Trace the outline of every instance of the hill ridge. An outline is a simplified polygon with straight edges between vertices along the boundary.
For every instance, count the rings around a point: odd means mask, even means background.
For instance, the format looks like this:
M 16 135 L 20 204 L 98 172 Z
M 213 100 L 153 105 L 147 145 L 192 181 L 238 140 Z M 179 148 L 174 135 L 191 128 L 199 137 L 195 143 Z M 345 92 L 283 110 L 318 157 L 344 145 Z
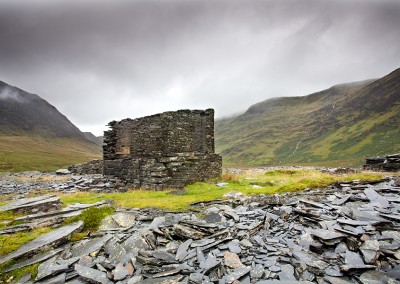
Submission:
M 54 106 L 36 94 L 29 93 L 19 88 L 0 81 L 0 130 L 4 133 L 17 133 L 25 132 L 33 134 L 38 134 L 43 136 L 66 137 L 86 139 L 81 131 L 63 114 Z
M 400 134 L 395 125 L 400 125 L 400 68 L 381 78 L 334 85 L 330 88 L 301 97 L 282 97 L 265 100 L 249 107 L 246 112 L 236 117 L 217 120 L 215 125 L 216 149 L 222 154 L 225 164 L 260 165 L 293 164 L 308 164 L 345 165 L 349 163 L 353 165 L 361 164 L 364 158 L 369 155 L 385 154 L 387 150 L 395 152 L 400 151 L 399 140 Z M 379 142 L 379 135 L 386 136 L 384 143 Z
M 29 93 L 21 89 L 0 81 L 0 171 L 52 170 L 78 163 L 80 163 L 99 158 L 101 154 L 101 147 L 97 143 L 93 135 L 83 133 L 64 115 L 54 106 L 49 103 L 38 95 Z

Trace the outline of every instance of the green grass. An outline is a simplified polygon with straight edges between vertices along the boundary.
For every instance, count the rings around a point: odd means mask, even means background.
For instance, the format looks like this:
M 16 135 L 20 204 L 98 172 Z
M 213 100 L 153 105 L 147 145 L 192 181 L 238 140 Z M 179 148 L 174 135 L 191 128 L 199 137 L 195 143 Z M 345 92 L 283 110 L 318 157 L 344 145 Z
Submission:
M 110 215 L 115 212 L 115 209 L 109 206 L 105 206 L 103 207 L 91 207 L 87 209 L 84 210 L 80 215 L 70 218 L 67 219 L 63 222 L 66 224 L 70 224 L 78 221 L 81 220 L 84 222 L 83 230 L 87 230 L 86 231 L 90 230 L 92 231 L 97 230 L 101 222 L 106 216 Z
M 3 255 L 11 252 L 17 249 L 22 245 L 42 235 L 51 231 L 51 229 L 49 228 L 38 228 L 28 232 L 20 232 L 8 235 L 0 235 L 0 255 Z
M 100 146 L 75 139 L 63 138 L 52 138 L 33 136 L 10 136 L 0 135 L 0 172 L 15 172 L 35 170 L 44 171 L 53 171 L 74 164 L 85 162 L 91 160 L 100 158 L 101 154 Z
M 21 216 L 21 214 L 15 213 L 11 211 L 3 211 L 5 212 L 0 212 L 0 229 L 2 229 L 6 227 L 8 223 L 12 221 L 16 218 Z
M 339 175 L 325 173 L 315 170 L 294 170 L 286 171 L 284 170 L 265 173 L 256 171 L 249 170 L 240 175 L 227 174 L 223 174 L 219 181 L 229 182 L 227 186 L 221 187 L 216 187 L 215 182 L 199 182 L 186 187 L 187 192 L 182 195 L 169 194 L 168 191 L 132 190 L 122 193 L 107 193 L 100 196 L 96 193 L 84 192 L 66 195 L 60 193 L 60 198 L 64 203 L 69 204 L 78 202 L 87 203 L 93 203 L 100 200 L 113 199 L 116 206 L 140 208 L 149 207 L 154 207 L 172 210 L 187 210 L 192 202 L 205 201 L 222 198 L 224 194 L 233 191 L 239 191 L 246 195 L 269 194 L 298 191 L 308 188 L 321 187 L 325 187 L 337 181 L 358 180 L 378 180 L 382 178 L 382 174 L 370 173 Z M 260 188 L 253 188 L 254 184 L 262 187 Z
M 31 275 L 31 280 L 35 278 L 37 274 L 37 270 L 40 264 L 41 263 L 37 263 L 23 268 L 17 269 L 13 271 L 7 273 L 3 273 L 4 269 L 14 264 L 15 262 L 16 261 L 11 261 L 0 265 L 0 283 L 15 283 L 23 276 L 28 273 L 32 274 Z
M 400 102 L 398 94 L 399 82 L 398 77 L 381 81 L 378 89 L 369 85 L 342 85 L 304 97 L 279 98 L 262 102 L 253 106 L 244 115 L 215 121 L 215 132 L 216 152 L 222 154 L 224 166 L 246 165 L 251 166 L 304 165 L 345 167 L 354 166 L 361 166 L 367 157 L 396 153 L 400 151 L 400 130 L 398 126 L 400 122 Z

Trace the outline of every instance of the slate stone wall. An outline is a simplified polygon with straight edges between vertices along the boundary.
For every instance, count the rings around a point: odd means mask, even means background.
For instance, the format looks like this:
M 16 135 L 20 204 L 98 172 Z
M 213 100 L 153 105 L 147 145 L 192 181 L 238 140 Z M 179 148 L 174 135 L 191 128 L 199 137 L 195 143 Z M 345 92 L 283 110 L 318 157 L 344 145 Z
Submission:
M 68 170 L 72 173 L 78 175 L 97 174 L 103 174 L 103 169 L 104 165 L 103 164 L 103 160 L 93 160 L 86 163 L 78 164 L 68 167 Z
M 107 176 L 113 176 L 124 180 L 136 188 L 160 189 L 182 187 L 193 182 L 201 181 L 221 175 L 222 161 L 220 156 L 214 153 L 214 109 L 206 110 L 181 110 L 174 112 L 167 112 L 136 119 L 125 119 L 119 122 L 113 121 L 109 123 L 110 130 L 104 133 L 104 144 L 103 149 L 104 167 L 103 174 Z
M 399 171 L 400 169 L 400 153 L 398 154 L 388 155 L 384 157 L 382 157 L 368 158 L 363 166 L 363 168 L 367 170 L 382 171 Z

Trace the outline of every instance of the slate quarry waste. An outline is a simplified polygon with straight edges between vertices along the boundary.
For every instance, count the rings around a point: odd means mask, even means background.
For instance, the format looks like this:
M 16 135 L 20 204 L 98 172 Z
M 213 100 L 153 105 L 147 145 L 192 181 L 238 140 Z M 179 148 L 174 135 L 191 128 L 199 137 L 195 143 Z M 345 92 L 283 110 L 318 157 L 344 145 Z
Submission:
M 400 169 L 400 153 L 397 154 L 389 155 L 382 157 L 368 158 L 365 163 L 363 167 L 363 168 L 367 170 L 382 171 L 399 171 Z
M 8 270 L 41 261 L 36 279 L 30 279 L 28 274 L 18 283 L 118 283 L 122 284 L 145 283 L 353 283 L 400 283 L 400 189 L 393 179 L 378 183 L 352 182 L 337 184 L 328 188 L 291 193 L 209 201 L 192 204 L 190 212 L 167 212 L 153 208 L 141 209 L 119 209 L 105 220 L 100 230 L 78 242 L 58 242 L 54 236 L 42 238 L 56 243 L 50 250 L 18 262 Z M 79 227 L 80 223 L 70 224 L 62 233 L 62 228 L 58 228 L 61 239 Z M 0 257 L 0 262 L 14 257 L 16 252 Z

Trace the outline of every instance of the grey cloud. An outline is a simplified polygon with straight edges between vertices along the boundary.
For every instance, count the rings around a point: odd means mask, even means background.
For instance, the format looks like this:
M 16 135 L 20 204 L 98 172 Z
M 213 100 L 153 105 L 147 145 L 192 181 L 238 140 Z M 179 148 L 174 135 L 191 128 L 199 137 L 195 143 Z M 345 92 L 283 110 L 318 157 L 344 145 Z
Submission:
M 23 97 L 19 94 L 20 93 L 14 91 L 13 89 L 6 87 L 5 87 L 0 90 L 0 101 L 3 100 L 11 100 L 9 99 L 16 101 L 20 103 L 25 103 L 28 101 Z
M 82 129 L 98 132 L 109 120 L 141 116 L 165 110 L 214 107 L 218 117 L 243 111 L 251 104 L 274 96 L 305 95 L 334 84 L 382 76 L 399 66 L 400 38 L 398 31 L 400 24 L 400 3 L 396 0 L 334 0 L 330 1 L 310 0 L 246 0 L 219 0 L 189 1 L 185 0 L 107 1 L 67 1 L 57 0 L 17 1 L 5 0 L 0 3 L 0 79 L 41 96 L 53 104 Z

